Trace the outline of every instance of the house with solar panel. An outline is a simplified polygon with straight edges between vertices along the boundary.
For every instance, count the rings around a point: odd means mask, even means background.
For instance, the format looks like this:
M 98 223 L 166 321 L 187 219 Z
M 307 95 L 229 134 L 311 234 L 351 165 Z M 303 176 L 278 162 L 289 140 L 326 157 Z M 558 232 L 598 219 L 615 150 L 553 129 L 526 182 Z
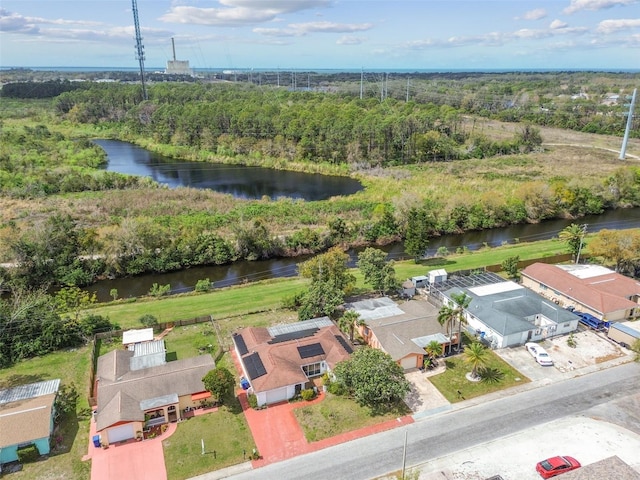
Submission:
M 256 395 L 258 405 L 261 406 L 286 401 L 298 395 L 302 390 L 313 387 L 313 380 L 334 368 L 337 363 L 348 359 L 353 351 L 348 341 L 334 323 L 327 316 L 309 320 L 266 328 L 260 327 L 247 327 L 232 335 L 236 353 L 245 379 L 248 383 L 248 392 Z
M 18 449 L 34 445 L 41 455 L 47 455 L 50 451 L 50 437 L 54 429 L 55 401 L 60 384 L 60 379 L 55 379 L 17 386 L 6 389 L 0 390 L 0 465 L 11 462 L 18 461 Z
M 387 297 L 379 297 L 345 304 L 345 309 L 357 312 L 362 322 L 357 326 L 358 333 L 370 347 L 384 351 L 406 371 L 423 367 L 426 354 L 425 347 L 435 340 L 440 344 L 444 353 L 446 347 L 455 341 L 455 337 L 449 338 L 444 328 L 438 323 L 438 308 L 425 301 L 412 301 L 399 304 Z
M 493 273 L 488 272 L 466 276 L 452 276 L 432 289 L 432 294 L 445 304 L 452 304 L 452 295 L 463 293 L 471 297 L 471 301 L 464 313 L 467 331 L 491 348 L 503 348 L 541 340 L 575 331 L 578 327 L 579 317 L 539 294 L 512 281 L 507 281 Z

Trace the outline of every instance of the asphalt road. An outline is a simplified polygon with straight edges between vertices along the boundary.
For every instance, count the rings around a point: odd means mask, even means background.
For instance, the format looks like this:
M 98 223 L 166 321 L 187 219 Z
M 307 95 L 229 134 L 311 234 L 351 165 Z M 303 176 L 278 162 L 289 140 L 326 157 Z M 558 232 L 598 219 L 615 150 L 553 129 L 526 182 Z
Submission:
M 250 479 L 298 479 L 302 478 L 363 480 L 381 476 L 401 469 L 405 434 L 407 439 L 406 466 L 418 465 L 443 456 L 571 415 L 576 415 L 603 404 L 640 393 L 640 363 L 630 363 L 528 390 L 520 391 L 512 389 L 503 392 L 503 396 L 482 402 L 471 400 L 459 403 L 450 411 L 422 419 L 406 427 L 377 434 L 289 460 L 270 465 L 234 476 L 235 480 Z M 627 426 L 640 434 L 640 423 Z

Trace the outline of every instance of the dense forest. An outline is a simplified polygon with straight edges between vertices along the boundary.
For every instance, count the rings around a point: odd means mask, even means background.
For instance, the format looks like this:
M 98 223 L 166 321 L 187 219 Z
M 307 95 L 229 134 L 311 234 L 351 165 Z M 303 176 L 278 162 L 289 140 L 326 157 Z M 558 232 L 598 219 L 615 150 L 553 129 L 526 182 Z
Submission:
M 624 132 L 623 101 L 633 79 L 626 75 L 566 74 L 429 76 L 425 78 L 388 80 L 361 88 L 355 78 L 317 80 L 316 88 L 293 89 L 252 83 L 208 82 L 150 84 L 148 101 L 142 99 L 139 84 L 75 82 L 72 90 L 53 92 L 50 100 L 26 100 L 29 82 L 5 85 L 0 150 L 0 190 L 3 214 L 0 229 L 0 260 L 18 265 L 0 272 L 6 284 L 34 287 L 47 283 L 85 286 L 100 277 L 167 271 L 193 266 L 324 251 L 333 245 L 378 244 L 403 239 L 489 228 L 557 217 L 578 217 L 607 209 L 640 205 L 640 167 L 616 162 L 610 153 L 547 148 L 542 130 L 551 127 L 599 135 L 602 142 Z M 264 199 L 250 202 L 211 192 L 188 189 L 168 190 L 149 180 L 101 171 L 106 155 L 90 139 L 113 138 L 135 142 L 153 150 L 179 158 L 202 161 L 243 163 L 354 176 L 366 184 L 365 192 L 320 202 Z M 500 129 L 486 130 L 482 119 L 501 124 Z M 636 126 L 630 137 L 640 137 Z

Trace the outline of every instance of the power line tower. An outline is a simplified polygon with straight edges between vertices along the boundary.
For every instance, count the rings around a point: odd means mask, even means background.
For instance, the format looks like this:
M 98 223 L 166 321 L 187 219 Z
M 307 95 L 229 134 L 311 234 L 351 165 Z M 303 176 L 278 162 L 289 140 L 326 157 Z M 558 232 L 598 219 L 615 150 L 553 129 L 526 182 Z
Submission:
M 634 108 L 635 106 L 637 89 L 634 89 L 631 98 L 631 102 L 632 103 L 628 104 L 629 108 L 624 136 L 619 157 L 619 160 L 624 160 L 626 156 L 626 151 L 629 134 L 633 121 Z
M 148 100 L 145 82 L 144 65 L 145 56 L 144 53 L 144 47 L 142 43 L 142 37 L 140 31 L 137 6 L 137 0 L 132 0 L 132 7 L 134 22 L 135 31 L 136 49 L 136 58 L 139 62 L 141 82 L 143 98 L 144 100 Z

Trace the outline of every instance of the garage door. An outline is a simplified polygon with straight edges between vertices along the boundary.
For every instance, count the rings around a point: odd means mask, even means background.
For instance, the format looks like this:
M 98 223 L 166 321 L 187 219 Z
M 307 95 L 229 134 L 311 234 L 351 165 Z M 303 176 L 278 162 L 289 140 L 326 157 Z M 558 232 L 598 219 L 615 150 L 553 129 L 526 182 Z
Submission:
M 130 439 L 134 437 L 133 424 L 127 424 L 119 426 L 110 428 L 107 430 L 108 434 L 108 439 L 110 444 Z
M 287 393 L 287 389 L 285 386 L 284 388 L 276 389 L 266 392 L 266 403 L 271 404 L 288 400 Z
M 417 366 L 416 357 L 414 356 L 408 356 L 410 357 L 405 357 L 401 359 L 401 365 L 405 370 L 418 367 Z

